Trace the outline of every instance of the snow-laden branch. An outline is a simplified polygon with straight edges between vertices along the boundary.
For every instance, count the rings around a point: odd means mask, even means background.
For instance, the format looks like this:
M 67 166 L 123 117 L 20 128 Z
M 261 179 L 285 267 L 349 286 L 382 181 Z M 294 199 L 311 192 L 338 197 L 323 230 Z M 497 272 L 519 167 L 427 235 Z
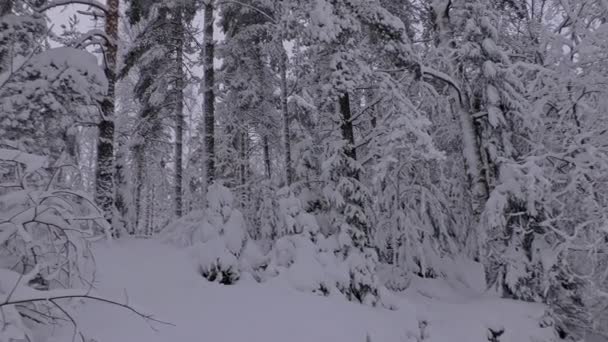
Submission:
M 463 104 L 463 99 L 462 92 L 456 81 L 446 74 L 442 72 L 425 66 L 421 66 L 421 71 L 422 75 L 430 76 L 437 79 L 441 80 L 445 82 L 453 88 L 458 94 L 458 99 L 460 104 Z
M 447 74 L 437 70 L 425 66 L 419 65 L 420 69 L 420 75 L 425 76 L 429 76 L 436 79 L 440 80 L 446 83 L 455 90 L 458 94 L 458 99 L 460 104 L 463 104 L 463 96 L 462 91 L 458 84 L 452 77 Z M 377 70 L 377 71 L 389 73 L 403 71 L 407 70 L 412 71 L 411 65 L 410 67 L 394 69 L 390 70 Z M 417 64 L 413 64 L 414 66 Z
M 103 46 L 104 44 L 100 41 L 95 38 L 102 38 L 104 42 L 113 46 L 116 46 L 116 42 L 110 37 L 102 30 L 98 29 L 94 29 L 89 31 L 88 31 L 82 35 L 76 44 L 76 46 L 81 48 L 85 45 L 91 45 L 87 42 L 93 42 Z
M 77 13 L 93 17 L 93 19 L 102 18 L 106 17 L 104 16 L 106 15 L 102 12 L 97 12 L 93 10 L 89 11 L 79 10 L 77 10 Z
M 263 10 L 255 6 L 236 0 L 226 0 L 216 3 L 216 6 L 219 6 L 223 4 L 235 4 L 243 6 L 253 10 L 261 14 L 268 19 L 269 19 L 272 24 L 277 25 L 277 23 L 275 19 L 271 15 L 267 13 Z
M 98 1 L 92 0 L 54 0 L 35 8 L 36 12 L 44 12 L 50 9 L 57 7 L 77 4 L 89 6 L 101 10 L 105 14 L 107 14 L 108 10 L 106 6 Z

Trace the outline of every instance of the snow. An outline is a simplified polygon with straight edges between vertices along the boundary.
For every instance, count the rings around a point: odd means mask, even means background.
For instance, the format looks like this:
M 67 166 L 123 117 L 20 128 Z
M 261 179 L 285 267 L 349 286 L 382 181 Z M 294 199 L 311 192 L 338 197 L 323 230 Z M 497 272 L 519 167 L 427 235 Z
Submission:
M 114 298 L 122 298 L 157 319 L 169 322 L 175 326 L 143 321 L 134 314 L 123 309 L 104 304 L 89 302 L 74 309 L 74 316 L 85 335 L 99 342 L 142 341 L 150 342 L 189 341 L 285 341 L 296 342 L 325 341 L 340 342 L 365 341 L 368 334 L 371 341 L 393 342 L 416 341 L 423 326 L 429 341 L 459 341 L 476 342 L 487 341 L 487 327 L 505 327 L 505 332 L 500 342 L 551 341 L 551 329 L 538 327 L 545 307 L 538 305 L 476 296 L 452 289 L 438 280 L 419 280 L 403 295 L 393 295 L 394 299 L 399 302 L 399 309 L 394 311 L 347 302 L 342 297 L 324 297 L 299 292 L 279 282 L 258 284 L 246 279 L 232 286 L 224 286 L 206 281 L 198 274 L 197 265 L 188 250 L 167 245 L 154 240 L 134 240 L 117 240 L 112 244 L 100 243 L 94 247 L 98 267 L 97 293 Z M 62 342 L 70 340 L 73 332 L 70 326 L 53 333 L 50 342 Z

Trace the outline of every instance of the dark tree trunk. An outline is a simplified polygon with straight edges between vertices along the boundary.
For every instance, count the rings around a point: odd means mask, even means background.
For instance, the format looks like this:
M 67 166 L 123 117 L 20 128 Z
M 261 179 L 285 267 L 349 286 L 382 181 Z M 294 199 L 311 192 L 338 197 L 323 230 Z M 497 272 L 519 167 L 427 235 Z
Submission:
M 341 130 L 342 138 L 346 141 L 346 145 L 344 151 L 345 155 L 353 160 L 357 160 L 355 145 L 355 141 L 350 104 L 350 98 L 348 93 L 345 93 L 340 96 L 339 101 L 339 108 L 341 116 Z M 359 180 L 359 175 L 357 171 L 353 170 L 349 170 L 350 174 L 348 176 Z
M 105 21 L 105 33 L 111 41 L 107 42 L 105 46 L 105 65 L 104 69 L 108 84 L 107 93 L 101 105 L 102 118 L 98 126 L 99 130 L 97 149 L 97 164 L 95 188 L 95 200 L 103 212 L 105 218 L 112 224 L 114 204 L 114 131 L 115 91 L 116 71 L 118 32 L 119 6 L 119 0 L 107 0 L 107 10 Z M 119 235 L 112 226 L 114 236 Z
M 272 174 L 271 173 L 271 167 L 270 152 L 268 138 L 269 137 L 265 136 L 263 138 L 263 147 L 264 161 L 265 165 L 266 175 L 268 179 L 271 179 Z
M 176 137 L 175 148 L 175 215 L 180 218 L 183 214 L 183 191 L 182 187 L 183 179 L 183 145 L 184 107 L 184 96 L 183 92 L 184 86 L 183 55 L 184 33 L 182 8 L 177 6 L 175 19 L 176 31 L 176 64 L 175 105 L 176 105 L 175 112 L 176 129 L 175 130 Z
M 240 156 L 240 174 L 241 196 L 241 205 L 246 208 L 247 196 L 247 192 L 246 185 L 247 181 L 248 165 L 247 151 L 248 133 L 245 126 L 240 134 L 240 144 L 239 148 Z
M 214 9 L 213 0 L 209 0 L 204 6 L 204 59 L 203 57 L 204 69 L 204 125 L 205 148 L 206 156 L 206 182 L 208 187 L 214 181 L 215 177 L 215 149 L 214 126 L 215 122 L 214 107 L 215 96 L 214 91 L 214 47 L 213 34 L 214 30 L 213 23 L 214 19 L 213 12 Z
M 145 162 L 144 149 L 144 144 L 139 144 L 134 147 L 134 158 L 136 177 L 135 205 L 135 219 L 133 233 L 141 229 L 142 219 L 142 200 L 144 184 L 144 166 Z
M 127 202 L 127 198 L 126 194 L 128 190 L 127 180 L 125 175 L 124 166 L 126 162 L 126 158 L 124 149 L 126 148 L 126 141 L 127 137 L 116 131 L 116 139 L 115 141 L 116 145 L 114 178 L 115 190 L 115 204 L 116 210 L 114 220 L 114 224 L 125 228 L 126 231 L 130 231 L 131 227 L 128 217 L 129 206 Z
M 287 93 L 287 54 L 282 50 L 281 63 L 281 110 L 283 118 L 283 128 L 285 156 L 286 182 L 289 187 L 293 181 L 293 173 L 291 155 L 290 126 L 287 98 L 288 94 Z M 281 49 L 283 48 L 281 44 Z

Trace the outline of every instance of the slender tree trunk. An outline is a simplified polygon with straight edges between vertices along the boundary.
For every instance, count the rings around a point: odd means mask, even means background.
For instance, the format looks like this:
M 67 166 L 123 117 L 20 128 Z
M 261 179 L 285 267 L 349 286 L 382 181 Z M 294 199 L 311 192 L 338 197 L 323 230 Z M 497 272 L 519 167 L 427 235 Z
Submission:
M 157 213 L 156 212 L 156 185 L 152 184 L 151 194 L 150 211 L 150 227 L 149 234 L 150 236 L 154 234 L 156 226 L 155 225 Z
M 246 207 L 247 197 L 247 190 L 246 188 L 248 167 L 247 149 L 247 145 L 248 136 L 246 126 L 240 134 L 240 145 L 239 149 L 240 155 L 240 174 L 241 196 L 241 203 L 242 207 Z
M 145 207 L 146 209 L 145 213 L 146 217 L 145 224 L 145 230 L 144 228 L 145 235 L 151 235 L 151 234 L 153 207 L 154 198 L 153 193 L 154 184 L 151 184 L 150 188 L 148 190 L 147 188 L 146 199 L 146 203 Z
M 183 141 L 184 119 L 184 96 L 183 92 L 185 75 L 183 69 L 183 52 L 184 36 L 183 9 L 179 5 L 176 9 L 175 24 L 177 29 L 176 36 L 176 79 L 175 86 L 176 102 L 175 117 L 176 122 L 175 163 L 175 215 L 180 218 L 183 213 L 183 191 L 182 187 L 183 179 Z
M 270 151 L 269 147 L 268 136 L 264 136 L 263 139 L 263 150 L 265 167 L 266 171 L 266 175 L 268 179 L 271 179 L 272 174 L 271 173 L 271 168 Z
M 136 177 L 136 181 L 135 204 L 134 202 L 135 210 L 135 219 L 133 232 L 141 232 L 142 200 L 144 184 L 144 162 L 145 164 L 144 148 L 143 144 L 139 144 L 134 147 L 134 158 Z
M 344 149 L 345 155 L 353 160 L 357 159 L 355 147 L 355 142 L 351 111 L 350 106 L 350 98 L 348 93 L 345 93 L 340 96 L 339 101 L 339 108 L 341 116 L 341 131 L 342 137 L 346 142 L 347 144 Z M 359 175 L 357 171 L 352 171 L 348 176 L 352 177 L 358 180 L 359 179 Z
M 123 228 L 129 232 L 131 228 L 129 222 L 128 215 L 129 207 L 126 194 L 128 191 L 128 187 L 127 180 L 125 175 L 124 166 L 126 162 L 126 155 L 125 150 L 127 137 L 123 134 L 117 132 L 115 141 L 116 145 L 114 177 L 115 191 L 114 197 L 115 199 L 116 216 L 113 217 L 114 225 Z
M 108 87 L 106 95 L 101 105 L 102 118 L 98 126 L 97 160 L 95 200 L 102 210 L 106 219 L 112 224 L 113 211 L 114 207 L 114 182 L 113 178 L 114 168 L 114 130 L 115 92 L 116 71 L 118 32 L 119 6 L 119 0 L 107 0 L 107 11 L 105 19 L 105 32 L 110 41 L 106 43 L 105 50 L 105 65 L 104 69 L 106 77 L 108 81 Z M 112 226 L 114 237 L 118 234 Z
M 207 0 L 204 6 L 204 56 L 203 60 L 204 66 L 204 102 L 203 106 L 204 116 L 204 131 L 206 159 L 206 182 L 208 187 L 214 181 L 215 177 L 215 147 L 214 126 L 215 122 L 214 103 L 215 99 L 214 88 L 215 84 L 214 75 L 214 43 L 213 38 L 214 28 L 213 24 L 214 20 L 213 11 L 214 9 L 213 0 Z
M 286 52 L 282 51 L 283 54 L 281 58 L 280 70 L 281 76 L 281 110 L 283 118 L 283 124 L 284 146 L 285 151 L 286 185 L 289 186 L 293 181 L 293 174 L 291 152 L 290 129 L 290 124 L 288 108 L 287 97 L 288 96 L 287 91 L 287 57 Z M 280 49 L 283 49 L 282 45 Z

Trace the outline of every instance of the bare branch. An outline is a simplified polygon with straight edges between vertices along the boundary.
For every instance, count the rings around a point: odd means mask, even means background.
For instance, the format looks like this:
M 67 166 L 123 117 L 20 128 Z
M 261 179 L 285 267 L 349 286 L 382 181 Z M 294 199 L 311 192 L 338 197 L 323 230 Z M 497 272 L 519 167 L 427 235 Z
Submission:
M 77 298 L 88 299 L 100 302 L 117 306 L 127 310 L 135 314 L 148 321 L 151 321 L 165 325 L 176 326 L 172 323 L 156 319 L 151 314 L 147 314 L 140 311 L 129 305 L 121 303 L 105 298 L 91 295 L 86 292 L 80 293 L 75 292 L 63 295 L 50 296 L 44 291 L 40 291 L 32 290 L 32 292 L 39 292 L 42 294 L 29 296 L 28 298 L 18 299 L 12 300 L 7 298 L 3 303 L 0 303 L 0 308 L 4 306 L 28 303 L 49 301 L 52 302 L 56 300 L 64 299 Z

